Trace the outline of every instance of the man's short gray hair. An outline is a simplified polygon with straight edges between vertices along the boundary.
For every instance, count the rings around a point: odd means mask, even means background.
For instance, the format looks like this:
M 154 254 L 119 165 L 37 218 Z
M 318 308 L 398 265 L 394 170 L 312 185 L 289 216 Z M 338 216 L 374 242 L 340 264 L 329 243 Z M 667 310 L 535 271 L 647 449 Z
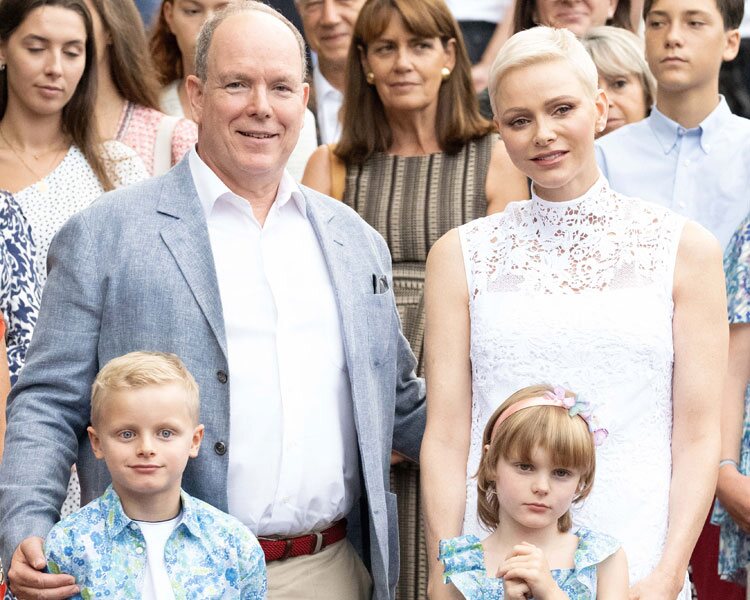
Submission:
M 237 14 L 247 12 L 259 12 L 268 14 L 276 18 L 289 28 L 299 47 L 302 70 L 303 81 L 308 77 L 305 41 L 298 29 L 285 17 L 277 10 L 261 2 L 254 0 L 236 0 L 217 13 L 205 22 L 200 31 L 196 42 L 195 59 L 195 74 L 201 81 L 205 82 L 207 77 L 208 52 L 216 29 L 226 19 Z

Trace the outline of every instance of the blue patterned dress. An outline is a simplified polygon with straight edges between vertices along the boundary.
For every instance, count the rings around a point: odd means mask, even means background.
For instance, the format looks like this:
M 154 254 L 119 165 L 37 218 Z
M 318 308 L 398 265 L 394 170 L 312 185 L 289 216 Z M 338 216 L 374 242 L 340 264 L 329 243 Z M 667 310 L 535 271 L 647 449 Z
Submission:
M 503 579 L 488 576 L 485 567 L 483 546 L 476 535 L 465 535 L 448 540 L 441 540 L 439 559 L 444 565 L 446 581 L 454 584 L 467 600 L 502 600 L 504 596 Z M 620 543 L 610 536 L 581 527 L 574 532 L 580 539 L 574 557 L 574 568 L 551 570 L 552 577 L 563 592 L 572 600 L 589 600 L 596 599 L 597 565 L 616 552 L 620 547 Z
M 727 248 L 724 259 L 724 266 L 728 298 L 728 316 L 730 324 L 750 323 L 750 214 L 734 235 Z M 721 527 L 718 566 L 718 571 L 721 579 L 738 583 L 744 586 L 746 582 L 746 566 L 750 561 L 750 536 L 743 532 L 721 504 L 716 500 L 711 522 Z M 739 472 L 746 476 L 750 476 L 750 386 L 745 396 L 744 422 L 740 453 Z
M 0 311 L 6 323 L 6 343 L 11 382 L 14 384 L 24 363 L 26 353 L 38 315 L 40 299 L 40 288 L 35 263 L 35 251 L 29 228 L 14 197 L 7 192 L 0 191 L 0 229 L 2 240 L 0 247 Z

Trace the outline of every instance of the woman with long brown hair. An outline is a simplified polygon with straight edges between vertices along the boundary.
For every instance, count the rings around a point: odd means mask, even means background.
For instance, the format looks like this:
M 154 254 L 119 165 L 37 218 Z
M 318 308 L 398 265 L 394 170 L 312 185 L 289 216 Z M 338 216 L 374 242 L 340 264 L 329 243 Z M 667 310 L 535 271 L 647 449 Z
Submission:
M 0 4 L 0 152 L 0 188 L 12 192 L 30 226 L 36 249 L 38 270 L 42 285 L 46 279 L 46 256 L 50 241 L 59 228 L 70 216 L 88 205 L 104 191 L 143 179 L 147 176 L 143 163 L 132 150 L 116 142 L 101 145 L 91 119 L 96 93 L 95 48 L 91 18 L 83 0 L 3 0 Z
M 169 117 L 159 110 L 158 84 L 144 29 L 133 0 L 85 0 L 91 13 L 97 50 L 97 67 L 98 87 L 95 114 L 98 130 L 102 139 L 115 139 L 136 150 L 151 174 L 161 174 L 176 163 L 197 140 L 197 128 L 193 122 L 183 118 Z

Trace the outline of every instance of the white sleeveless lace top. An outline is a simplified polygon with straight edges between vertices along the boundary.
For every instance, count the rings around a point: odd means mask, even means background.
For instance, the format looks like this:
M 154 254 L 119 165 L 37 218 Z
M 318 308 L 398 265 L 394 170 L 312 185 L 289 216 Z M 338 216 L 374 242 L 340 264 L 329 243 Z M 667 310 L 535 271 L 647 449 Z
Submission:
M 602 177 L 583 197 L 564 202 L 548 202 L 533 195 L 530 201 L 512 203 L 501 213 L 476 220 L 459 228 L 469 292 L 473 383 L 471 443 L 467 468 L 467 499 L 463 533 L 485 536 L 476 516 L 476 474 L 485 424 L 498 405 L 519 388 L 540 383 L 560 384 L 585 397 L 592 405 L 601 424 L 609 430 L 609 437 L 597 450 L 597 472 L 592 494 L 574 513 L 575 524 L 607 533 L 623 542 L 628 558 L 632 583 L 646 576 L 658 562 L 666 538 L 671 468 L 673 274 L 679 240 L 685 219 L 662 207 L 616 194 Z

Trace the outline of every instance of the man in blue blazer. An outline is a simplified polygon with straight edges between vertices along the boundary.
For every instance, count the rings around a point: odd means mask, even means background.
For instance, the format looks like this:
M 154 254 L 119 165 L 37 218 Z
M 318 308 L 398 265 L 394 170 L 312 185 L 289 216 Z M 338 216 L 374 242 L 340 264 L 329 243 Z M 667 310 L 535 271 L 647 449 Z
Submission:
M 72 219 L 58 232 L 49 253 L 49 277 L 27 362 L 9 401 L 5 457 L 0 469 L 0 551 L 6 565 L 12 554 L 9 580 L 19 597 L 65 598 L 77 592 L 70 576 L 45 574 L 41 541 L 58 517 L 72 463 L 77 463 L 84 503 L 101 494 L 109 481 L 106 467 L 94 458 L 86 435 L 90 406 L 90 387 L 99 368 L 111 358 L 136 350 L 164 350 L 180 355 L 200 385 L 205 438 L 201 454 L 187 466 L 182 485 L 191 494 L 237 516 L 264 539 L 271 598 L 393 598 L 398 574 L 398 535 L 395 497 L 388 490 L 391 449 L 416 459 L 424 427 L 424 385 L 414 374 L 415 360 L 402 334 L 390 284 L 390 256 L 384 240 L 345 205 L 297 185 L 283 169 L 302 127 L 308 90 L 304 80 L 304 44 L 298 32 L 274 10 L 255 2 L 240 2 L 205 24 L 196 51 L 197 76 L 189 78 L 188 91 L 199 128 L 198 147 L 166 175 L 106 195 Z

